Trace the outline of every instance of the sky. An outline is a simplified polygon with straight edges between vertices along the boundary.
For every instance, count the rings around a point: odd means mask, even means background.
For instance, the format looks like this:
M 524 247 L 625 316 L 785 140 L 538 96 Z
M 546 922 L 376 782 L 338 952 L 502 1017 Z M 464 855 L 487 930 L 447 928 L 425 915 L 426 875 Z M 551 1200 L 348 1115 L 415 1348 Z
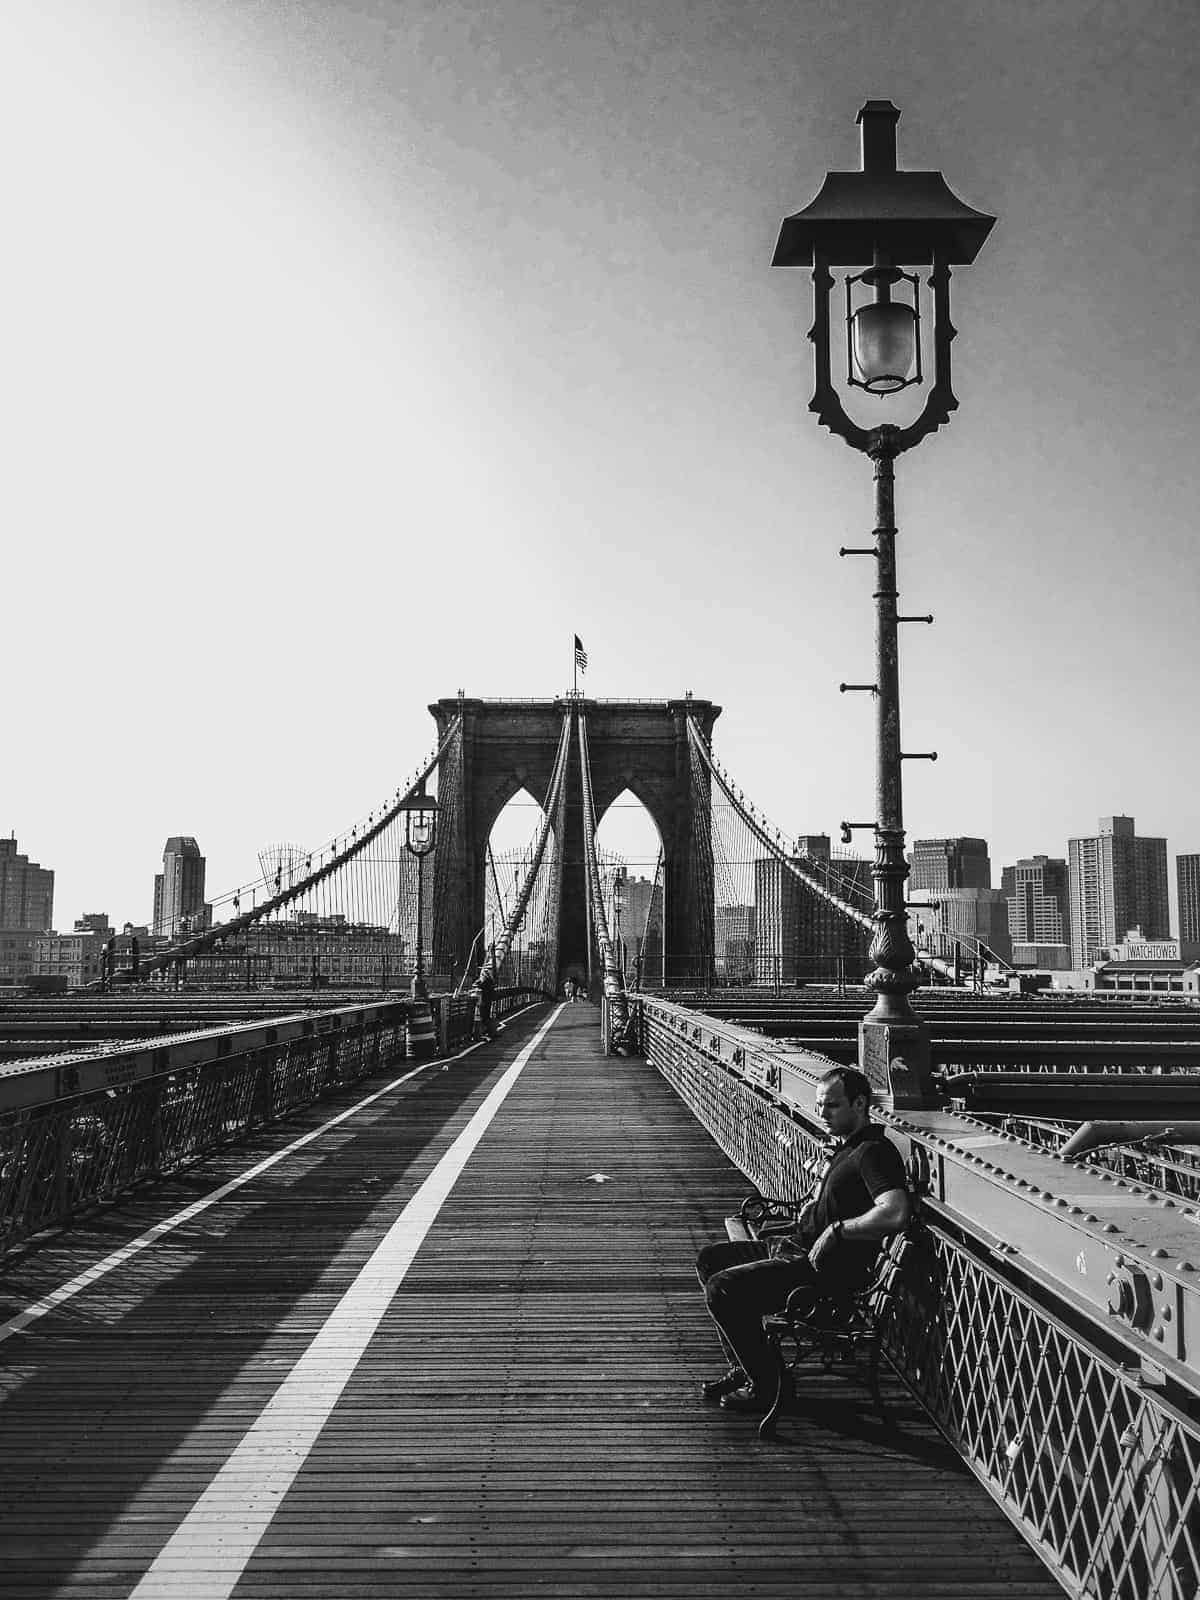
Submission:
M 810 279 L 770 265 L 781 218 L 812 199 L 827 169 L 858 167 L 857 109 L 869 97 L 898 105 L 900 166 L 940 169 L 965 202 L 1000 219 L 974 266 L 955 272 L 955 419 L 896 464 L 901 608 L 938 619 L 902 634 L 903 746 L 940 755 L 904 768 L 909 837 L 973 834 L 989 839 L 994 871 L 1125 813 L 1175 853 L 1200 851 L 1196 522 L 1200 488 L 1194 77 L 1200 22 L 1195 0 L 911 0 L 906 4 L 754 0 L 9 0 L 0 19 L 0 133 L 7 149 L 0 380 L 5 469 L 0 474 L 0 830 L 56 874 L 56 926 L 89 911 L 145 922 L 165 838 L 192 833 L 207 856 L 210 894 L 254 877 L 259 847 L 284 839 L 315 846 L 366 814 L 416 767 L 433 742 L 429 703 L 444 695 L 551 696 L 569 687 L 574 633 L 588 649 L 587 693 L 623 699 L 694 694 L 721 704 L 714 748 L 747 796 L 788 832 L 825 832 L 873 810 L 871 701 L 837 689 L 873 675 L 871 576 L 837 547 L 867 542 L 874 515 L 870 464 L 811 418 Z

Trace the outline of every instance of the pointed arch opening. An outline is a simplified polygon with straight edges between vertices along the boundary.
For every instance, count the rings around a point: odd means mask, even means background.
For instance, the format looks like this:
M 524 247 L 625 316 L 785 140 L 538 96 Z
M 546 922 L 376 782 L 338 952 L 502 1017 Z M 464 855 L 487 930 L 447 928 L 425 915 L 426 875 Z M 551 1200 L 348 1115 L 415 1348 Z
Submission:
M 605 913 L 619 963 L 630 988 L 663 986 L 664 939 L 663 840 L 652 813 L 628 787 L 608 804 L 597 824 L 596 841 Z
M 557 929 L 548 929 L 548 918 L 557 916 L 553 892 L 555 842 L 552 826 L 542 861 L 530 885 L 529 880 L 534 871 L 538 843 L 547 816 L 542 806 L 526 788 L 519 788 L 500 810 L 487 838 L 482 865 L 485 915 L 478 953 L 481 959 L 488 950 L 503 952 L 505 930 L 511 928 L 511 939 L 495 973 L 500 986 L 541 986 L 551 944 L 557 940 Z

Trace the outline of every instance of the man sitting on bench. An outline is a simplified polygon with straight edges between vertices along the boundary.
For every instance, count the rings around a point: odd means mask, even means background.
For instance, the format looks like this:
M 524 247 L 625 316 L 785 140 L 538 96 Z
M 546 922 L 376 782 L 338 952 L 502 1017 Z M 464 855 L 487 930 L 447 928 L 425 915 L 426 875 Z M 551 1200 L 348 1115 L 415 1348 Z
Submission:
M 905 1229 L 911 1210 L 901 1155 L 882 1128 L 870 1120 L 871 1089 L 867 1078 L 855 1068 L 837 1066 L 822 1076 L 815 1109 L 834 1141 L 815 1190 L 804 1204 L 794 1229 L 770 1239 L 721 1242 L 704 1247 L 697 1257 L 697 1272 L 724 1348 L 734 1364 L 723 1377 L 703 1385 L 702 1393 L 730 1409 L 764 1414 L 772 1405 L 776 1362 L 762 1327 L 762 1317 L 782 1310 L 792 1292 L 803 1285 L 812 1286 L 815 1297 L 844 1297 L 867 1284 L 882 1240 Z

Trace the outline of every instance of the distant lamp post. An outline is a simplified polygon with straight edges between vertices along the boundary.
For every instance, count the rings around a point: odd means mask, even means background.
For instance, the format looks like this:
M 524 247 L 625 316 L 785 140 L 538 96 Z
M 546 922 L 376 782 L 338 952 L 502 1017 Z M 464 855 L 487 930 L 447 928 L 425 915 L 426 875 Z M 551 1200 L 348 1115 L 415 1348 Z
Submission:
M 932 622 L 932 617 L 897 616 L 893 460 L 947 422 L 958 404 L 951 386 L 950 268 L 973 262 L 996 220 L 965 205 L 953 194 L 940 172 L 897 171 L 896 126 L 900 113 L 889 101 L 872 100 L 859 111 L 862 157 L 860 172 L 829 172 L 815 200 L 783 222 L 773 265 L 810 267 L 814 288 L 814 321 L 809 333 L 814 352 L 815 387 L 810 406 L 820 423 L 875 461 L 875 545 L 842 552 L 876 559 L 876 682 L 841 687 L 872 692 L 876 702 L 876 798 L 873 920 L 876 925 L 870 951 L 874 967 L 865 981 L 878 998 L 860 1027 L 860 1061 L 872 1084 L 899 1105 L 928 1105 L 936 1099 L 930 1073 L 928 1030 L 908 1000 L 923 978 L 907 927 L 901 771 L 904 759 L 936 759 L 936 754 L 910 755 L 901 751 L 897 635 L 899 622 Z M 927 338 L 933 378 L 915 422 L 862 427 L 848 415 L 833 379 L 830 297 L 835 282 L 830 268 L 845 268 L 846 387 L 880 399 L 926 383 L 922 346 Z M 922 333 L 920 276 L 907 268 L 928 266 L 933 328 Z
M 426 1000 L 428 996 L 423 969 L 422 939 L 423 919 L 423 863 L 436 844 L 437 802 L 425 793 L 423 786 L 421 792 L 411 797 L 402 807 L 405 811 L 405 842 L 407 850 L 417 859 L 417 898 L 415 967 L 411 985 L 411 997 L 415 1000 Z

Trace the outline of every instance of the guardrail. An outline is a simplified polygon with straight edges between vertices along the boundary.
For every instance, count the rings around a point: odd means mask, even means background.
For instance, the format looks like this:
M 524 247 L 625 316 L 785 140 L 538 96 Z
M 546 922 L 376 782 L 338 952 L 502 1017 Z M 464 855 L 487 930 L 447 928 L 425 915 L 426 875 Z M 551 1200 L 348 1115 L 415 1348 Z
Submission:
M 1117 1600 L 1193 1600 L 1200 1588 L 1200 1277 L 1200 1219 L 1195 1211 L 1087 1162 L 1071 1163 L 971 1117 L 944 1111 L 892 1113 L 880 1113 L 915 1177 L 936 1235 L 943 1278 L 940 1311 L 931 1319 L 914 1311 L 895 1330 L 889 1353 L 906 1382 L 1070 1594 Z M 641 1049 L 734 1162 L 764 1194 L 798 1197 L 809 1186 L 808 1169 L 825 1137 L 813 1114 L 817 1085 L 831 1061 L 649 996 L 634 1001 Z
M 411 1003 L 405 999 L 273 1018 L 10 1064 L 0 1069 L 0 1258 L 32 1235 L 116 1195 L 135 1183 L 175 1171 L 336 1089 L 387 1069 L 406 1056 Z M 431 1000 L 441 1055 L 470 1041 L 476 1007 L 470 997 L 435 996 Z M 500 1017 L 544 996 L 535 991 L 513 989 L 496 993 L 493 1015 Z

